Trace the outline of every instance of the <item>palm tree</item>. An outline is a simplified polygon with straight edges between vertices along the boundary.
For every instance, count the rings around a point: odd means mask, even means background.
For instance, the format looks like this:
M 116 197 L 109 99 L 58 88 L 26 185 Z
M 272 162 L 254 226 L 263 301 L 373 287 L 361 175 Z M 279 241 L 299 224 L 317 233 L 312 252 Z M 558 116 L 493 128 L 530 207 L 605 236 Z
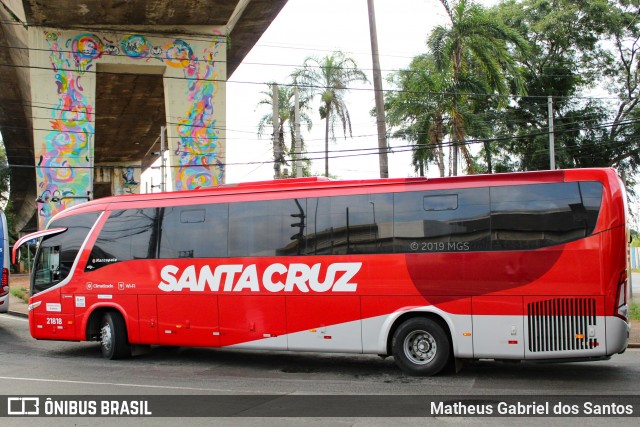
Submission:
M 524 87 L 516 66 L 516 62 L 510 49 L 511 45 L 524 53 L 528 48 L 527 42 L 519 33 L 488 14 L 485 9 L 469 0 L 459 0 L 451 7 L 448 0 L 440 0 L 444 7 L 451 21 L 451 26 L 437 26 L 433 31 L 428 41 L 428 45 L 440 72 L 450 74 L 451 86 L 454 91 L 451 107 L 451 135 L 453 150 L 452 174 L 457 175 L 458 153 L 466 136 L 465 117 L 464 107 L 468 102 L 468 95 L 483 87 L 485 93 L 509 94 L 509 82 L 512 78 L 519 93 L 524 93 Z M 472 166 L 472 160 L 468 152 L 463 152 L 468 167 Z M 502 105 L 506 104 L 507 98 L 502 98 Z
M 420 55 L 413 59 L 408 69 L 400 71 L 391 75 L 391 82 L 401 90 L 387 93 L 385 102 L 386 118 L 390 127 L 399 129 L 392 134 L 397 138 L 401 138 L 414 144 L 415 148 L 412 154 L 412 163 L 415 169 L 421 176 L 425 176 L 427 164 L 433 161 L 438 165 L 440 176 L 445 177 L 445 167 L 443 141 L 445 134 L 445 113 L 449 110 L 447 105 L 449 98 L 443 94 L 448 92 L 446 77 L 442 75 L 435 69 L 433 58 L 429 55 Z
M 303 88 L 312 96 L 319 95 L 322 104 L 319 109 L 320 117 L 325 120 L 325 176 L 329 177 L 328 156 L 328 148 L 329 134 L 335 140 L 334 128 L 336 119 L 340 119 L 346 139 L 348 129 L 349 135 L 352 136 L 351 122 L 345 99 L 345 95 L 349 84 L 355 82 L 368 82 L 366 75 L 358 68 L 355 60 L 338 51 L 328 55 L 323 58 L 309 57 L 303 62 L 303 68 L 296 70 L 292 75 L 295 84 Z
M 305 151 L 304 139 L 301 138 L 301 152 L 297 154 L 295 146 L 295 118 L 294 91 L 295 87 L 291 85 L 278 85 L 278 108 L 279 124 L 277 144 L 274 148 L 274 160 L 277 171 L 283 165 L 287 164 L 285 156 L 291 154 L 291 161 L 295 162 L 300 155 Z M 265 96 L 258 102 L 257 107 L 264 105 L 271 107 L 271 111 L 261 117 L 258 124 L 258 136 L 260 137 L 264 134 L 266 127 L 273 124 L 273 99 L 271 87 L 274 83 L 268 83 L 270 89 L 259 93 Z M 302 95 L 299 99 L 300 123 L 305 125 L 309 132 L 312 126 L 312 122 L 310 118 L 306 113 L 310 99 Z M 290 148 L 287 149 L 285 141 L 285 127 L 287 124 L 289 128 L 290 140 Z M 305 165 L 303 169 L 308 170 L 309 164 L 309 160 L 304 160 Z M 292 177 L 296 174 L 295 168 L 292 168 Z

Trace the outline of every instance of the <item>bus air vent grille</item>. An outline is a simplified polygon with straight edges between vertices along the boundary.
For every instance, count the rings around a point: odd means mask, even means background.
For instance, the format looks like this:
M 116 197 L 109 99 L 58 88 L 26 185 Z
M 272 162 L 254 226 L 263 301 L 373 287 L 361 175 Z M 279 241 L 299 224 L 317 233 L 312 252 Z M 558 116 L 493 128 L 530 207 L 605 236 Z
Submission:
M 528 315 L 529 351 L 535 352 L 584 350 L 594 348 L 597 344 L 596 340 L 589 336 L 589 326 L 596 326 L 596 303 L 594 298 L 558 298 L 528 303 Z

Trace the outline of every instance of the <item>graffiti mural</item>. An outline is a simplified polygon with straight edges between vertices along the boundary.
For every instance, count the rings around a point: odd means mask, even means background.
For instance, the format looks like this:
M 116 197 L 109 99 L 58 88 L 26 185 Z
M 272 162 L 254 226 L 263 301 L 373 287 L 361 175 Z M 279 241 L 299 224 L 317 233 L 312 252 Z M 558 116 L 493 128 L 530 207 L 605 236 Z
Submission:
M 39 228 L 43 228 L 51 217 L 71 204 L 81 201 L 86 201 L 90 190 L 91 161 L 89 157 L 91 141 L 94 132 L 92 106 L 88 103 L 83 93 L 82 79 L 89 65 L 90 57 L 94 57 L 99 49 L 98 45 L 91 45 L 96 39 L 85 35 L 77 37 L 77 54 L 71 57 L 59 46 L 59 33 L 47 32 L 45 36 L 49 47 L 49 56 L 53 69 L 59 98 L 51 113 L 51 131 L 44 137 L 44 146 L 37 156 L 38 199 L 39 221 Z M 69 47 L 65 46 L 64 50 L 69 51 Z M 72 72 L 74 64 L 76 69 Z
M 39 186 L 39 227 L 43 228 L 51 216 L 74 203 L 85 200 L 90 191 L 93 162 L 94 106 L 89 103 L 82 81 L 86 73 L 95 71 L 97 61 L 111 56 L 138 61 L 160 61 L 169 67 L 182 70 L 185 88 L 185 94 L 189 106 L 182 116 L 169 123 L 175 131 L 175 141 L 170 147 L 177 163 L 172 171 L 175 190 L 190 190 L 218 185 L 224 180 L 224 165 L 221 157 L 224 152 L 216 125 L 214 102 L 218 89 L 218 82 L 227 76 L 220 75 L 216 63 L 218 54 L 226 46 L 220 42 L 224 37 L 219 33 L 214 33 L 208 46 L 197 56 L 190 44 L 180 39 L 154 44 L 150 38 L 142 35 L 81 34 L 61 42 L 61 33 L 44 32 L 49 49 L 49 59 L 54 72 L 58 101 L 51 114 L 51 131 L 46 135 L 44 145 L 37 155 L 37 171 Z M 128 175 L 121 178 L 129 189 L 138 184 Z
M 179 160 L 179 168 L 178 173 L 174 175 L 174 188 L 190 190 L 219 185 L 222 181 L 224 170 L 220 154 L 218 133 L 214 114 L 213 101 L 217 87 L 216 80 L 220 78 L 215 69 L 215 57 L 219 50 L 216 42 L 205 50 L 205 60 L 198 61 L 194 60 L 186 61 L 186 49 L 179 46 L 173 46 L 171 50 L 182 54 L 180 64 L 184 65 L 185 76 L 188 80 L 189 86 L 187 90 L 190 107 L 186 117 L 180 118 L 177 127 L 177 132 L 180 141 L 175 153 Z
M 137 177 L 139 170 L 133 167 L 121 167 L 120 170 L 120 175 L 115 185 L 114 195 L 129 194 L 133 194 L 137 192 L 139 184 Z
M 129 35 L 121 40 L 119 44 L 124 54 L 133 59 L 148 59 L 152 58 L 160 60 L 169 67 L 181 69 L 186 80 L 186 93 L 190 106 L 184 117 L 180 117 L 177 124 L 173 123 L 179 140 L 173 153 L 178 161 L 177 170 L 172 173 L 174 190 L 192 190 L 219 185 L 223 181 L 224 171 L 223 163 L 220 157 L 221 149 L 214 113 L 213 102 L 220 77 L 216 69 L 216 57 L 220 49 L 220 35 L 214 35 L 212 43 L 205 50 L 202 58 L 197 58 L 191 46 L 183 40 L 177 39 L 163 46 L 154 46 L 144 35 Z

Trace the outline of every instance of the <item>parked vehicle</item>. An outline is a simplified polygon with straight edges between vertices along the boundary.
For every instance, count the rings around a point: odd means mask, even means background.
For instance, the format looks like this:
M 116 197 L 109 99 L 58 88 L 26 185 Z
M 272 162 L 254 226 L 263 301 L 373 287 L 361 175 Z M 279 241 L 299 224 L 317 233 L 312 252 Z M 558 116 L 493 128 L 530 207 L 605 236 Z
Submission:
M 53 217 L 48 229 L 23 238 L 41 237 L 32 276 L 29 321 L 32 336 L 39 339 L 99 341 L 105 358 L 129 356 L 131 345 L 164 345 L 331 352 L 344 352 L 392 355 L 402 370 L 415 375 L 434 375 L 455 359 L 489 358 L 534 361 L 601 360 L 626 350 L 628 338 L 627 297 L 629 286 L 626 190 L 613 169 L 580 169 L 432 179 L 424 178 L 346 181 L 309 178 L 222 186 L 210 190 L 111 197 L 77 205 Z
M 0 208 L 0 256 L 2 260 L 2 265 L 0 269 L 0 313 L 6 313 L 9 308 L 9 296 L 10 292 L 9 285 L 9 280 L 10 254 L 8 234 L 8 229 L 6 217 L 3 211 Z

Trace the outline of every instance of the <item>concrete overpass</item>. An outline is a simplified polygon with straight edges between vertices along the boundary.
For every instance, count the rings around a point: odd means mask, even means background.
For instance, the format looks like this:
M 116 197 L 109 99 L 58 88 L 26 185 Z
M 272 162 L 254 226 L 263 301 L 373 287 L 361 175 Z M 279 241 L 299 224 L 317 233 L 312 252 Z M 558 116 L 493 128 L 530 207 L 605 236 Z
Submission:
M 12 169 L 11 196 L 18 219 L 15 231 L 44 226 L 51 216 L 69 206 L 92 198 L 139 191 L 140 173 L 158 158 L 160 126 L 166 125 L 172 183 L 175 189 L 192 189 L 220 184 L 225 180 L 225 83 L 288 0 L 85 0 L 78 2 L 63 0 L 0 0 L 0 127 Z

